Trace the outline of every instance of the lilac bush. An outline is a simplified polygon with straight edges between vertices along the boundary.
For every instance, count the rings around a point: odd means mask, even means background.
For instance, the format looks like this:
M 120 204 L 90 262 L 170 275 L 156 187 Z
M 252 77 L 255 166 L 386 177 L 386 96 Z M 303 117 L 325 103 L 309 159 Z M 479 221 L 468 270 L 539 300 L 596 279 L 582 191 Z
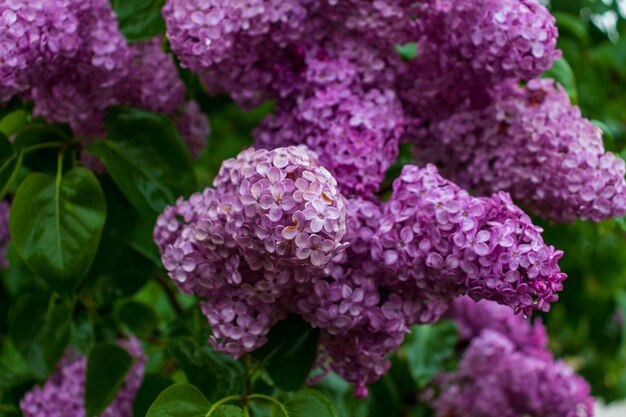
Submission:
M 615 152 L 620 140 L 604 143 L 603 134 L 570 100 L 571 81 L 565 87 L 545 74 L 563 54 L 557 47 L 557 20 L 542 0 L 183 0 L 124 2 L 104 0 L 0 0 L 0 268 L 0 317 L 7 319 L 7 343 L 0 346 L 0 413 L 19 405 L 24 417 L 83 416 L 90 413 L 86 353 L 105 340 L 116 340 L 135 360 L 125 382 L 102 388 L 114 393 L 101 416 L 254 415 L 263 404 L 292 417 L 336 415 L 322 391 L 295 391 L 321 381 L 345 414 L 357 412 L 338 387 L 344 382 L 369 414 L 423 415 L 418 407 L 430 405 L 436 416 L 587 417 L 594 413 L 590 387 L 571 363 L 555 358 L 548 348 L 547 330 L 533 314 L 548 314 L 560 299 L 570 270 L 564 266 L 562 242 L 554 242 L 550 222 L 603 221 L 626 216 L 626 163 Z M 446 339 L 437 331 L 452 319 L 459 333 Z M 205 150 L 211 112 L 216 139 Z M 387 410 L 380 393 L 394 398 L 401 406 Z M 614 319 L 605 330 L 616 333 L 622 322 Z M 623 218 L 602 227 L 623 227 Z M 608 129 L 621 126 L 617 116 Z M 599 292 L 597 282 L 585 290 Z M 24 386 L 38 382 L 24 395 Z

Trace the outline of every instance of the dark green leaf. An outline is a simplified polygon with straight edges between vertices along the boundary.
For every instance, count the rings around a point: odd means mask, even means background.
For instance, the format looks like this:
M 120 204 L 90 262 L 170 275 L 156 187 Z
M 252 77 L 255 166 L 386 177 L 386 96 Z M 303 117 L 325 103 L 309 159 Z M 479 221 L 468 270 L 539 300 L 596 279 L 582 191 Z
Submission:
M 289 414 L 289 417 L 339 417 L 331 401 L 323 394 L 321 392 L 310 389 L 304 389 L 294 394 L 285 404 L 285 406 Z
M 69 133 L 57 126 L 51 125 L 41 122 L 32 122 L 20 129 L 16 136 L 13 146 L 14 150 L 39 144 L 46 142 L 62 142 L 68 138 Z
M 10 136 L 14 134 L 23 126 L 27 123 L 28 113 L 23 109 L 18 109 L 11 112 L 0 119 L 0 133 L 5 135 Z
M 287 391 L 296 390 L 303 385 L 312 367 L 316 357 L 319 333 L 318 329 L 313 329 L 308 323 L 296 316 L 290 316 L 272 328 L 268 336 L 268 342 L 261 348 L 253 352 L 253 356 L 261 361 L 277 387 Z M 285 366 L 288 362 L 289 366 Z
M 189 194 L 195 190 L 195 180 L 189 155 L 176 129 L 170 120 L 156 114 L 136 109 L 122 108 L 113 108 L 107 114 L 107 140 L 96 141 L 88 150 L 99 157 L 105 164 L 114 181 L 133 205 L 143 212 L 161 212 L 165 205 L 173 203 L 179 196 Z
M 160 393 L 173 384 L 172 383 L 171 379 L 157 374 L 146 374 L 138 391 L 133 402 L 133 417 L 145 417 L 148 410 Z
M 447 369 L 446 367 L 450 361 L 454 358 L 455 348 L 458 337 L 456 325 L 452 322 L 448 321 L 443 321 L 436 324 L 428 325 L 413 326 L 410 333 L 407 337 L 405 342 L 404 349 L 411 373 L 418 387 L 423 387 L 437 374 Z
M 225 355 L 216 352 L 206 344 L 199 344 L 189 337 L 181 337 L 171 341 L 168 348 L 182 368 L 189 382 L 201 389 L 211 401 L 216 401 L 223 397 L 243 391 L 244 371 L 240 363 Z
M 579 17 L 568 13 L 560 12 L 554 12 L 553 14 L 557 20 L 557 24 L 561 32 L 562 31 L 567 31 L 575 36 L 577 40 L 584 44 L 590 42 L 590 37 L 588 32 L 586 23 Z
M 120 30 L 128 42 L 132 43 L 151 38 L 165 31 L 165 23 L 160 12 L 166 0 L 111 0 L 112 7 L 116 14 L 118 19 Z
M 99 415 L 111 402 L 115 398 L 116 394 L 123 384 L 126 376 L 133 363 L 133 359 L 126 350 L 113 344 L 97 344 L 88 354 L 85 388 L 85 406 L 87 417 Z
M 18 251 L 27 265 L 40 276 L 55 290 L 65 295 L 72 294 L 82 278 L 87 272 L 95 256 L 106 217 L 106 207 L 104 197 L 98 181 L 90 171 L 84 168 L 74 168 L 64 175 L 55 177 L 49 175 L 36 173 L 30 174 L 19 187 L 11 207 L 10 218 L 11 235 Z
M 29 365 L 19 353 L 10 339 L 5 339 L 1 345 L 0 354 L 0 391 L 12 388 L 33 379 L 34 376 Z
M 203 394 L 196 387 L 186 384 L 177 384 L 168 388 L 160 394 L 151 406 L 145 417 L 204 417 L 210 408 L 210 404 Z
M 230 405 L 224 405 L 220 406 L 212 412 L 211 417 L 244 417 L 244 413 L 242 408 L 236 406 Z
M 119 321 L 130 329 L 134 334 L 143 335 L 150 335 L 156 328 L 158 319 L 152 308 L 145 304 L 130 300 L 129 300 L 119 305 L 116 310 L 116 314 Z
M 562 57 L 552 62 L 553 66 L 541 75 L 545 78 L 551 78 L 558 82 L 566 91 L 572 103 L 576 104 L 578 101 L 578 91 L 574 73 L 568 62 Z
M 47 293 L 37 293 L 23 294 L 15 303 L 10 310 L 9 319 L 9 334 L 17 350 L 29 363 L 33 372 L 37 378 L 43 380 L 53 371 L 57 362 L 62 355 L 69 340 L 72 308 L 64 303 L 58 298 Z
M 0 133 L 0 199 L 3 199 L 10 190 L 17 178 L 23 162 L 23 150 L 20 150 L 14 153 L 10 143 L 4 134 Z

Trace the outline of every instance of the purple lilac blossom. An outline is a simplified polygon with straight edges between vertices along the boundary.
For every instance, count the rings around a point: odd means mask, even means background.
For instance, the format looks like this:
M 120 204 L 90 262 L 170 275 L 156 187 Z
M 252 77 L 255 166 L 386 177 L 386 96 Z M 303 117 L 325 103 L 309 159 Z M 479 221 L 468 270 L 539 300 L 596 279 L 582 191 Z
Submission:
M 197 159 L 205 148 L 207 143 L 207 138 L 211 132 L 211 128 L 208 117 L 203 113 L 195 101 L 189 100 L 184 105 L 182 112 L 175 116 L 174 122 L 184 141 L 188 149 L 192 159 Z
M 425 290 L 424 307 L 429 309 L 428 302 L 433 301 L 436 307 L 441 300 L 466 293 L 473 298 L 493 300 L 528 314 L 533 310 L 549 311 L 549 305 L 558 299 L 557 292 L 561 290 L 566 276 L 558 267 L 558 260 L 564 253 L 544 243 L 541 235 L 542 229 L 534 225 L 525 213 L 513 204 L 508 194 L 502 192 L 487 198 L 475 198 L 453 183 L 441 177 L 432 164 L 423 168 L 407 165 L 393 185 L 393 194 L 385 206 L 384 217 L 378 235 L 378 243 L 374 250 L 374 257 L 395 272 L 400 281 L 410 281 Z M 425 323 L 437 319 L 425 313 Z
M 400 83 L 402 94 L 408 112 L 421 121 L 450 116 L 460 104 L 471 103 L 475 108 L 485 104 L 485 91 L 506 79 L 529 80 L 551 67 L 553 60 L 559 58 L 561 54 L 556 48 L 557 31 L 555 19 L 538 0 L 463 0 L 457 1 L 435 0 L 433 4 L 421 5 L 418 15 L 418 56 L 409 62 L 409 67 Z
M 542 324 L 540 318 L 531 319 L 519 314 L 514 314 L 509 307 L 490 301 L 483 301 L 477 302 L 466 296 L 456 298 L 446 313 L 445 317 L 454 320 L 458 326 L 460 343 L 468 343 L 487 329 L 496 331 L 504 335 L 515 345 L 516 349 L 538 357 L 550 356 L 548 349 L 548 336 L 545 328 Z
M 499 191 L 507 191 L 525 206 L 546 217 L 556 221 L 572 221 L 576 218 L 598 221 L 626 215 L 626 186 L 624 161 L 604 148 L 601 130 L 581 116 L 580 109 L 570 104 L 567 94 L 560 86 L 555 87 L 551 79 L 531 80 L 524 88 L 507 85 L 499 89 L 491 105 L 485 109 L 460 111 L 448 118 L 434 123 L 416 144 L 415 151 L 417 160 L 437 163 L 445 174 L 463 186 L 483 194 Z
M 326 276 L 300 288 L 296 311 L 314 326 L 321 329 L 320 350 L 317 364 L 322 370 L 335 372 L 355 385 L 355 397 L 367 397 L 366 384 L 373 382 L 385 374 L 391 365 L 387 356 L 399 347 L 409 329 L 409 325 L 417 321 L 419 293 L 415 287 L 398 285 L 379 262 L 372 261 L 371 246 L 382 217 L 382 208 L 380 204 L 372 201 L 357 198 L 347 200 L 347 230 L 345 238 L 350 244 L 345 252 L 340 253 L 325 269 Z
M 469 299 L 456 299 L 449 316 L 460 324 L 461 341 L 468 344 L 456 371 L 442 374 L 434 380 L 441 393 L 431 402 L 438 417 L 516 417 L 525 416 L 560 417 L 591 417 L 593 413 L 593 401 L 588 383 L 562 361 L 554 359 L 546 347 L 547 341 L 544 328 L 539 321 L 534 324 L 492 302 L 476 303 Z
M 320 160 L 336 177 L 342 190 L 346 194 L 366 195 L 376 191 L 387 170 L 397 158 L 399 141 L 403 131 L 403 111 L 395 92 L 381 84 L 377 87 L 367 87 L 375 81 L 386 78 L 385 71 L 392 67 L 384 57 L 374 55 L 372 50 L 356 44 L 349 44 L 336 51 L 320 48 L 312 48 L 303 59 L 304 70 L 296 74 L 286 71 L 282 76 L 286 97 L 279 101 L 275 113 L 268 116 L 254 132 L 255 144 L 269 149 L 279 146 L 295 145 L 304 143 L 319 155 Z M 370 54 L 372 60 L 378 60 L 380 67 L 368 72 L 369 65 L 360 65 Z
M 42 29 L 42 36 L 29 45 L 36 57 L 26 71 L 28 90 L 23 93 L 26 98 L 34 100 L 33 114 L 44 117 L 50 122 L 69 123 L 76 131 L 91 132 L 102 128 L 103 124 L 100 120 L 105 109 L 114 103 L 114 93 L 112 87 L 126 76 L 130 55 L 125 41 L 118 29 L 116 18 L 107 0 L 91 0 L 87 1 L 69 0 L 48 3 L 42 2 L 41 12 L 53 16 Z M 60 41 L 64 46 L 64 53 L 39 54 L 38 49 L 50 46 L 44 33 L 51 31 L 66 20 L 72 22 L 71 31 Z M 68 51 L 70 44 L 74 48 Z
M 118 103 L 170 115 L 176 114 L 185 103 L 185 86 L 180 78 L 172 56 L 163 51 L 160 38 L 153 39 L 137 43 L 130 46 L 131 54 L 131 59 L 127 77 L 122 80 L 116 88 L 118 93 L 117 99 Z
M 255 261 L 264 262 L 263 257 L 272 262 L 274 266 L 308 266 L 320 268 L 327 264 L 337 252 L 343 249 L 341 241 L 345 232 L 345 214 L 344 199 L 337 187 L 337 182 L 327 169 L 319 165 L 317 155 L 304 146 L 267 150 L 250 148 L 243 151 L 235 158 L 224 161 L 214 182 L 217 191 L 233 199 L 228 221 L 237 225 L 237 243 L 246 249 Z
M 70 348 L 65 353 L 58 366 L 57 370 L 51 375 L 43 386 L 36 386 L 20 400 L 20 408 L 25 417 L 85 417 L 84 397 L 87 362 L 87 358 Z M 117 342 L 135 358 L 135 362 L 127 375 L 124 383 L 109 406 L 101 413 L 99 417 L 133 417 L 133 401 L 142 381 L 147 360 L 137 339 L 132 338 Z
M 33 114 L 54 123 L 69 123 L 75 135 L 101 137 L 104 133 L 104 111 L 112 105 L 129 105 L 177 117 L 177 124 L 194 157 L 201 151 L 208 129 L 208 120 L 192 103 L 185 103 L 185 87 L 179 76 L 172 57 L 161 49 L 161 40 L 157 38 L 131 45 L 127 44 L 118 28 L 117 20 L 108 0 L 40 0 L 18 1 L 2 0 L 0 4 L 0 104 L 17 95 L 34 102 Z M 102 172 L 103 167 L 88 156 L 84 156 L 84 163 Z
M 162 11 L 166 23 L 168 39 L 173 50 L 180 59 L 182 65 L 202 75 L 210 92 L 228 91 L 238 103 L 253 107 L 268 97 L 272 82 L 272 63 L 279 48 L 299 37 L 307 11 L 299 0 L 246 0 L 235 3 L 213 0 L 206 2 L 201 1 L 169 0 Z
M 157 221 L 154 237 L 169 275 L 183 292 L 206 298 L 201 307 L 214 332 L 210 340 L 216 349 L 238 357 L 261 346 L 272 325 L 285 317 L 296 288 L 322 274 L 322 268 L 344 249 L 342 238 L 345 232 L 345 211 L 343 198 L 337 189 L 335 180 L 316 160 L 315 154 L 302 147 L 287 147 L 271 151 L 246 149 L 235 158 L 225 161 L 214 183 L 215 187 L 193 195 L 188 201 L 179 200 L 176 206 L 167 208 Z

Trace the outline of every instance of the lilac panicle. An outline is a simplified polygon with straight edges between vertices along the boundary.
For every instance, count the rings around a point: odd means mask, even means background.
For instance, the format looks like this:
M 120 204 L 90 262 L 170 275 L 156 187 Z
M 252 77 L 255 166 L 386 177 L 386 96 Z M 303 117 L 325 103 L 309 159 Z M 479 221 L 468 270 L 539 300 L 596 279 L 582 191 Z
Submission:
M 553 60 L 559 58 L 561 54 L 556 48 L 558 33 L 555 19 L 538 0 L 461 0 L 457 1 L 435 0 L 433 4 L 420 7 L 418 23 L 419 29 L 418 56 L 409 63 L 409 67 L 402 80 L 400 90 L 405 101 L 407 111 L 420 120 L 430 120 L 451 115 L 461 104 L 470 103 L 474 106 L 480 106 L 484 104 L 486 90 L 507 79 L 530 80 L 551 67 Z
M 437 416 L 498 417 L 538 416 L 555 417 L 592 417 L 594 401 L 590 394 L 589 384 L 562 361 L 553 359 L 546 346 L 545 330 L 539 321 L 534 324 L 491 302 L 476 303 L 468 299 L 458 299 L 449 315 L 460 324 L 462 341 L 469 345 L 463 354 L 457 370 L 439 376 L 434 380 L 440 391 L 438 397 L 431 400 Z
M 576 218 L 598 221 L 626 215 L 626 165 L 622 159 L 604 149 L 601 130 L 582 117 L 580 109 L 570 104 L 567 94 L 561 87 L 555 87 L 551 79 L 529 81 L 526 87 L 505 86 L 495 93 L 494 103 L 482 110 L 464 110 L 433 124 L 423 138 L 416 142 L 415 153 L 418 160 L 438 163 L 445 174 L 463 186 L 485 194 L 498 191 L 507 191 L 525 206 L 555 221 L 572 221 Z
M 315 155 L 304 147 L 287 147 L 269 151 L 250 148 L 243 151 L 236 157 L 224 162 L 214 182 L 215 187 L 193 195 L 188 201 L 179 200 L 175 207 L 168 207 L 158 219 L 154 232 L 154 239 L 161 252 L 164 265 L 170 276 L 182 291 L 205 298 L 202 308 L 213 329 L 212 343 L 217 349 L 237 357 L 263 345 L 270 327 L 285 316 L 296 288 L 322 274 L 322 268 L 344 249 L 342 239 L 346 229 L 344 199 L 338 190 L 335 179 L 318 163 Z
M 508 194 L 499 193 L 487 198 L 475 198 L 453 183 L 441 177 L 432 164 L 423 168 L 407 165 L 393 185 L 393 194 L 385 206 L 383 222 L 379 230 L 379 243 L 374 256 L 396 273 L 400 281 L 412 281 L 427 292 L 426 298 L 450 297 L 468 293 L 472 298 L 493 300 L 528 314 L 533 310 L 548 310 L 550 303 L 556 301 L 566 275 L 561 273 L 557 263 L 563 253 L 544 243 L 541 235 L 542 229 L 532 224 L 530 218 L 512 202 Z M 426 322 L 431 321 L 431 317 L 425 316 Z
M 379 80 L 392 64 L 383 56 L 377 56 L 372 50 L 347 39 L 342 48 L 333 44 L 328 48 L 311 48 L 304 56 L 300 73 L 290 73 L 286 68 L 282 78 L 282 94 L 287 95 L 279 101 L 275 114 L 269 115 L 254 132 L 255 144 L 270 149 L 279 146 L 295 145 L 304 143 L 318 155 L 321 161 L 337 179 L 343 192 L 347 194 L 368 195 L 376 191 L 387 170 L 397 158 L 399 141 L 402 134 L 404 118 L 400 102 L 392 88 L 384 88 L 385 83 L 379 83 L 377 87 L 368 87 L 375 80 Z M 375 69 L 373 63 L 364 57 L 379 63 L 380 67 Z
M 36 386 L 23 397 L 20 402 L 20 408 L 25 417 L 85 417 L 84 397 L 87 362 L 87 357 L 69 348 L 65 353 L 58 366 L 57 370 L 51 375 L 43 386 Z M 100 417 L 133 417 L 133 402 L 143 379 L 147 358 L 143 353 L 139 341 L 134 338 L 126 340 L 122 340 L 117 343 L 136 359 L 134 364 L 129 371 L 123 385 L 119 390 L 113 400 L 100 415 Z

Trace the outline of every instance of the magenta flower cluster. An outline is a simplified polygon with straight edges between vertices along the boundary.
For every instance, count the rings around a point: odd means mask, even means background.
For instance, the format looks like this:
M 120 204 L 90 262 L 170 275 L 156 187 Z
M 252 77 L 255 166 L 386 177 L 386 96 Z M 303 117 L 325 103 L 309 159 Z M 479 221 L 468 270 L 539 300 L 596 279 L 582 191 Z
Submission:
M 79 353 L 69 348 L 59 363 L 56 371 L 51 375 L 43 386 L 36 386 L 24 395 L 20 402 L 20 407 L 24 417 L 82 417 L 86 415 L 84 403 L 87 362 L 87 358 Z M 118 345 L 126 349 L 135 361 L 128 373 L 124 382 L 113 400 L 100 415 L 100 417 L 133 417 L 133 403 L 143 379 L 147 360 L 137 339 L 131 338 L 124 340 L 119 340 Z
M 205 139 L 209 132 L 208 121 L 193 105 L 185 102 L 184 85 L 180 79 L 172 57 L 163 51 L 158 38 L 131 45 L 127 44 L 118 28 L 117 20 L 107 0 L 46 0 L 0 1 L 0 105 L 16 95 L 33 102 L 33 114 L 52 122 L 69 124 L 77 136 L 104 136 L 104 110 L 113 105 L 131 105 L 186 120 L 191 116 L 194 125 L 183 130 L 183 136 L 189 142 L 194 154 L 198 154 L 199 138 Z
M 567 94 L 561 87 L 555 87 L 551 79 L 530 81 L 525 88 L 506 86 L 501 89 L 491 105 L 483 109 L 468 109 L 458 112 L 443 120 L 433 123 L 415 151 L 418 160 L 435 162 L 443 168 L 443 172 L 463 186 L 485 193 L 506 189 L 524 205 L 549 218 L 561 221 L 572 221 L 577 217 L 596 221 L 626 215 L 626 184 L 624 180 L 626 169 L 623 159 L 604 150 L 601 130 L 582 117 L 579 109 L 570 105 Z
M 155 241 L 161 250 L 164 265 L 181 290 L 207 298 L 201 307 L 213 329 L 211 341 L 215 348 L 237 357 L 262 345 L 273 323 L 284 318 L 297 287 L 321 274 L 325 265 L 345 247 L 342 240 L 346 227 L 344 199 L 338 190 L 336 181 L 325 168 L 319 166 L 316 155 L 303 147 L 287 147 L 271 151 L 247 149 L 234 158 L 224 162 L 214 182 L 215 188 L 193 195 L 188 201 L 180 200 L 175 207 L 170 207 L 159 217 L 154 233 Z M 184 220 L 184 224 L 179 223 L 178 216 Z
M 201 306 L 214 332 L 210 342 L 217 349 L 237 357 L 262 345 L 271 326 L 291 313 L 298 314 L 321 331 L 319 368 L 335 371 L 357 386 L 356 395 L 367 395 L 366 384 L 376 380 L 389 369 L 388 355 L 398 348 L 412 324 L 436 322 L 447 309 L 454 297 L 466 293 L 477 299 L 492 299 L 520 311 L 547 310 L 566 277 L 556 264 L 562 253 L 543 243 L 540 230 L 503 192 L 490 198 L 475 198 L 439 176 L 433 165 L 421 169 L 408 165 L 395 183 L 391 199 L 384 204 L 362 198 L 346 199 L 339 193 L 335 179 L 317 161 L 316 155 L 301 146 L 268 150 L 246 149 L 236 158 L 225 161 L 211 188 L 167 208 L 157 221 L 154 236 L 170 276 L 184 292 L 207 298 Z
M 547 349 L 547 340 L 543 326 L 537 321 L 534 326 L 520 316 L 514 316 L 512 312 L 494 303 L 482 302 L 476 303 L 469 299 L 457 299 L 450 315 L 460 325 L 462 342 L 468 344 L 456 371 L 441 375 L 436 379 L 442 393 L 432 402 L 438 417 L 462 415 L 469 417 L 510 417 L 527 416 L 566 417 L 589 417 L 593 415 L 593 401 L 588 384 L 562 361 L 554 360 Z
M 335 176 L 343 193 L 371 198 L 397 156 L 399 139 L 412 143 L 421 161 L 435 161 L 421 156 L 446 143 L 437 127 L 465 112 L 480 112 L 500 107 L 508 87 L 537 78 L 561 54 L 556 48 L 557 31 L 554 16 L 537 0 L 469 0 L 375 1 L 313 1 L 293 0 L 282 2 L 253 0 L 233 3 L 169 0 L 163 10 L 169 42 L 183 64 L 199 74 L 210 92 L 228 93 L 243 107 L 252 107 L 267 99 L 276 100 L 276 110 L 254 131 L 255 146 L 266 148 L 304 144 L 317 153 L 321 162 Z M 607 168 L 611 155 L 593 145 L 595 154 L 605 165 L 590 161 L 582 179 L 603 177 L 610 171 L 609 185 L 597 180 L 585 191 L 573 184 L 555 197 L 555 190 L 541 190 L 541 179 L 556 176 L 567 184 L 571 168 L 542 162 L 544 157 L 533 151 L 525 171 L 495 151 L 487 158 L 479 146 L 481 164 L 509 166 L 510 170 L 496 170 L 502 179 L 483 192 L 507 191 L 530 208 L 557 220 L 570 220 L 574 217 L 606 219 L 626 212 L 626 201 L 618 195 L 625 184 L 616 161 Z M 579 138 L 584 147 L 596 141 L 585 126 L 589 124 L 567 100 L 550 100 L 553 117 L 529 117 L 526 111 L 519 122 L 524 124 L 514 135 L 531 147 L 564 149 L 568 137 Z M 404 63 L 394 51 L 394 45 L 415 41 L 418 55 Z M 446 146 L 446 154 L 465 154 L 466 135 L 455 135 L 456 147 Z M 509 131 L 491 118 L 475 117 L 473 121 Z M 473 177 L 464 164 L 458 164 L 459 178 Z M 533 81 L 516 93 L 534 96 Z M 550 111 L 546 106 L 531 106 L 538 115 Z M 532 188 L 522 179 L 533 171 Z M 562 133 L 557 141 L 550 132 L 557 127 Z M 488 173 L 480 173 L 482 181 L 491 181 Z M 554 116 L 556 106 L 567 116 Z M 526 195 L 536 188 L 535 196 L 520 195 L 523 188 Z M 574 183 L 582 177 L 575 172 Z M 446 125 L 441 128 L 450 136 Z
M 450 114 L 463 103 L 468 101 L 480 106 L 485 94 L 484 90 L 506 79 L 528 80 L 538 76 L 552 66 L 552 61 L 560 56 L 560 51 L 556 50 L 556 40 L 558 35 L 554 18 L 545 7 L 535 0 L 462 0 L 456 1 L 437 0 L 420 8 L 419 19 L 418 57 L 410 61 L 401 81 L 401 94 L 407 105 L 407 111 L 419 120 L 424 121 Z

